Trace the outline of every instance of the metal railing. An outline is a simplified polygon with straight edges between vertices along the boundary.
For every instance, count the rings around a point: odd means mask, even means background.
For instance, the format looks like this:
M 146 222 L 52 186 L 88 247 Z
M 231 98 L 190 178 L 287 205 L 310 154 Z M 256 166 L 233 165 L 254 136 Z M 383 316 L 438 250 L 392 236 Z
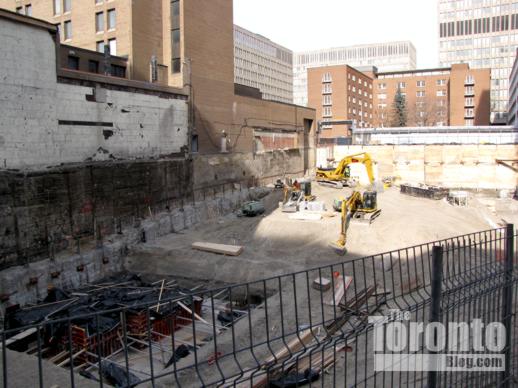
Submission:
M 46 382 L 59 372 L 43 365 L 43 360 L 51 360 L 67 375 L 69 387 L 81 386 L 85 376 L 100 386 L 116 383 L 120 386 L 237 387 L 297 386 L 374 387 L 415 387 L 469 386 L 474 387 L 508 387 L 514 384 L 518 373 L 517 329 L 518 274 L 513 265 L 516 258 L 514 229 L 511 225 L 506 229 L 491 230 L 456 237 L 253 282 L 159 299 L 152 302 L 124 306 L 122 301 L 114 308 L 73 316 L 66 316 L 0 332 L 2 348 L 20 348 L 36 360 L 37 380 L 26 386 L 47 386 Z M 374 326 L 368 319 L 373 316 L 390 317 L 395 310 L 402 311 L 414 322 L 470 322 L 478 318 L 483 323 L 502 322 L 506 329 L 506 347 L 499 354 L 505 355 L 506 371 L 490 372 L 379 371 L 375 365 Z M 16 355 L 13 351 L 2 351 L 2 386 L 13 388 L 20 377 L 13 374 Z M 429 354 L 422 344 L 411 353 L 418 355 Z M 108 317 L 117 324 L 107 327 L 103 323 Z M 80 329 L 84 330 L 84 337 L 76 338 Z

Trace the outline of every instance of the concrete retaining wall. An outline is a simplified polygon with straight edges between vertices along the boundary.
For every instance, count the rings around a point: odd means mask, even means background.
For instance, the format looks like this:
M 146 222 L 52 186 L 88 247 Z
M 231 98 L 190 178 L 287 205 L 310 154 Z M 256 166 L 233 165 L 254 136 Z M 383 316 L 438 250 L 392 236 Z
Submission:
M 479 190 L 514 189 L 518 185 L 517 174 L 510 168 L 497 164 L 495 159 L 518 159 L 518 145 L 423 145 L 401 146 L 388 145 L 384 146 L 336 146 L 331 149 L 321 147 L 318 151 L 318 166 L 327 165 L 326 159 L 333 156 L 337 161 L 348 155 L 360 152 L 369 152 L 376 162 L 378 177 L 391 176 L 399 177 L 401 182 L 414 183 L 425 183 L 429 185 L 437 185 L 449 188 L 459 188 Z
M 5 303 L 0 303 L 0 310 L 4 310 L 6 306 L 18 303 L 22 305 L 33 302 L 46 296 L 48 285 L 63 288 L 75 288 L 118 273 L 125 270 L 125 258 L 132 249 L 143 241 L 150 242 L 160 237 L 187 229 L 204 222 L 215 219 L 235 211 L 240 208 L 243 203 L 250 200 L 257 200 L 265 194 L 265 189 L 255 188 L 238 187 L 233 193 L 218 194 L 201 202 L 185 202 L 181 207 L 157 213 L 143 221 L 136 220 L 134 226 L 124 228 L 121 233 L 104 236 L 102 242 L 90 241 L 81 245 L 78 253 L 73 253 L 77 246 L 71 246 L 57 255 L 52 260 L 48 258 L 23 265 L 12 266 L 0 271 L 0 295 L 9 295 L 9 300 Z M 31 278 L 38 278 L 37 284 L 30 284 Z M 81 272 L 77 270 L 79 266 L 84 266 Z
M 290 149 L 255 153 L 244 153 L 201 155 L 194 157 L 194 188 L 195 192 L 203 188 L 236 183 L 243 183 L 246 185 L 262 185 L 274 182 L 275 180 L 285 176 L 290 177 L 298 177 L 304 175 L 304 151 L 300 149 Z

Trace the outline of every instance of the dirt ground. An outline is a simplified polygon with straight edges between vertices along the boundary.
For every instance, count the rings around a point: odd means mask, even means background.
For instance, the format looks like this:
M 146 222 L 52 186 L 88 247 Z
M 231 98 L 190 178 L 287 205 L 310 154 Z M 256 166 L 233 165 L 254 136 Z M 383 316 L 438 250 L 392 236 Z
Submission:
M 401 264 L 408 269 L 380 267 L 380 261 L 366 261 L 367 267 L 359 271 L 350 266 L 353 259 L 450 237 L 501 227 L 504 222 L 518 222 L 518 207 L 513 199 L 501 199 L 471 195 L 468 207 L 454 207 L 445 200 L 436 201 L 402 195 L 396 187 L 379 194 L 379 206 L 382 210 L 381 216 L 370 226 L 352 223 L 348 235 L 348 253 L 344 256 L 337 256 L 328 244 L 337 239 L 340 228 L 340 216 L 326 217 L 319 221 L 298 221 L 289 219 L 289 214 L 280 212 L 277 205 L 282 193 L 273 193 L 263 199 L 267 211 L 264 216 L 253 218 L 239 218 L 233 215 L 211 221 L 180 234 L 174 234 L 143 245 L 128 258 L 128 271 L 163 276 L 176 276 L 228 283 L 243 283 L 342 262 L 348 263 L 340 270 L 346 275 L 354 275 L 355 282 L 351 288 L 357 291 L 380 281 L 372 278 L 373 273 L 383 274 L 383 288 L 388 290 L 384 277 L 396 279 L 391 285 L 394 291 L 403 289 L 401 273 L 410 274 L 411 265 Z M 336 318 L 337 309 L 321 304 L 321 293 L 313 289 L 309 282 L 318 276 L 329 276 L 341 267 L 335 266 L 322 273 L 315 271 L 304 273 L 264 282 L 264 288 L 269 290 L 267 303 L 262 303 L 257 309 L 249 311 L 249 318 L 240 320 L 231 331 L 224 332 L 217 336 L 217 344 L 209 342 L 197 352 L 198 360 L 208 360 L 215 351 L 232 354 L 233 349 L 246 349 L 269 338 L 280 338 L 283 332 L 292 333 L 303 327 Z M 229 257 L 192 250 L 191 244 L 197 241 L 244 245 L 244 251 L 239 257 Z M 256 357 L 262 361 L 275 349 L 282 349 L 282 342 L 275 341 L 269 346 L 254 346 L 254 353 L 240 353 L 239 362 L 246 367 L 254 367 Z M 345 197 L 351 193 L 350 189 L 339 190 L 317 186 L 313 188 L 318 201 L 325 202 L 327 209 L 331 211 L 334 198 Z M 236 373 L 236 365 L 228 358 L 218 366 L 227 376 Z M 181 377 L 188 387 L 204 385 L 188 372 Z M 335 376 L 345 378 L 351 368 L 344 368 L 342 354 Z M 216 366 L 202 366 L 202 372 L 208 379 L 217 375 Z M 183 365 L 194 365 L 193 355 L 182 361 Z M 333 381 L 325 381 L 322 375 L 321 386 L 337 386 Z M 235 292 L 245 291 L 245 286 L 236 286 Z M 352 354 L 364 354 L 356 347 Z M 160 381 L 166 387 L 176 385 Z
M 131 254 L 127 262 L 129 271 L 149 274 L 213 280 L 229 283 L 241 283 L 375 254 L 436 240 L 499 227 L 504 217 L 507 222 L 518 221 L 515 205 L 511 199 L 499 200 L 488 198 L 472 198 L 468 207 L 454 207 L 445 200 L 437 201 L 401 195 L 399 189 L 394 187 L 378 195 L 379 206 L 382 210 L 380 217 L 370 226 L 352 223 L 348 233 L 347 253 L 345 257 L 338 256 L 328 245 L 339 237 L 340 219 L 338 212 L 334 218 L 325 217 L 319 221 L 303 221 L 291 220 L 288 213 L 283 213 L 277 208 L 281 193 L 275 191 L 263 200 L 267 211 L 265 215 L 254 218 L 238 218 L 235 214 L 208 222 L 182 233 L 173 234 L 143 245 Z M 192 250 L 191 244 L 197 241 L 241 245 L 246 249 L 239 257 L 229 257 Z M 340 190 L 316 185 L 313 189 L 318 201 L 325 202 L 327 209 L 332 211 L 333 199 L 348 196 L 352 190 L 347 188 Z

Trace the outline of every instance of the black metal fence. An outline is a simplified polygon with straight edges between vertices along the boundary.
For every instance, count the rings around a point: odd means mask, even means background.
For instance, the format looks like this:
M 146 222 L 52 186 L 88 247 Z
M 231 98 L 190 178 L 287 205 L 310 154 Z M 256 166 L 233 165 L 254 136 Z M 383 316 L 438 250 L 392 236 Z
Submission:
M 508 387 L 516 385 L 518 374 L 518 344 L 516 315 L 518 308 L 518 274 L 515 268 L 515 238 L 513 228 L 489 230 L 249 283 L 161 299 L 129 307 L 122 304 L 95 314 L 62 317 L 0 332 L 2 348 L 22 350 L 35 360 L 36 379 L 24 386 L 48 386 L 47 382 L 63 371 L 70 387 L 82 386 L 86 378 L 100 386 L 207 387 L 284 387 L 305 385 L 333 387 Z M 478 322 L 486 327 L 496 321 L 505 326 L 505 346 L 489 355 L 503 356 L 503 370 L 476 370 L 468 366 L 460 371 L 403 368 L 387 371 L 386 348 L 384 361 L 380 364 L 374 336 L 377 326 L 374 316 L 388 318 L 387 322 L 397 322 L 402 315 L 406 322 L 427 323 L 442 322 L 447 330 L 455 322 Z M 4 387 L 15 387 L 21 377 L 13 374 L 17 355 L 12 351 L 2 351 L 2 381 Z M 413 358 L 436 354 L 419 341 L 408 349 L 399 353 L 390 348 L 392 358 L 404 352 L 403 366 L 411 365 Z M 480 347 L 494 339 L 488 332 L 481 345 L 474 335 L 460 336 L 468 342 L 465 353 L 480 352 Z M 102 324 L 105 317 L 117 318 L 117 325 L 109 328 Z M 59 366 L 55 369 L 42 365 L 45 359 Z M 412 340 L 409 332 L 401 334 L 409 344 Z M 434 331 L 433 340 L 440 339 Z

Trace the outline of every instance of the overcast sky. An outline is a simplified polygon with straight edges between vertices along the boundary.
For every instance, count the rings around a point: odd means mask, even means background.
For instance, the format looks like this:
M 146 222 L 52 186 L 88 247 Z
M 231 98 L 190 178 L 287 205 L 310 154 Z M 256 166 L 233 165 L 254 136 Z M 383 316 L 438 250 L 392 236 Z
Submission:
M 253 32 L 258 33 L 294 51 L 305 50 L 401 40 L 410 40 L 416 46 L 418 67 L 433 67 L 438 65 L 437 0 L 234 0 L 234 23 Z

